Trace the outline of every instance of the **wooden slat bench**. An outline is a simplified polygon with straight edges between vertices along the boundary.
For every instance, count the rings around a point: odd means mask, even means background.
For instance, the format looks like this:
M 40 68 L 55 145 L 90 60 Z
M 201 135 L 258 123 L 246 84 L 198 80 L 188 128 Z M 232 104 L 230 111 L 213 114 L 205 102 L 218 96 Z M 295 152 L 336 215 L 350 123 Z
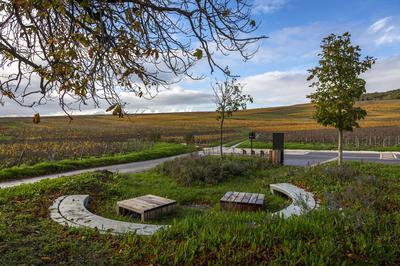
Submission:
M 251 193 L 241 192 L 234 192 L 228 191 L 230 192 L 226 192 L 224 196 L 220 199 L 220 204 L 221 208 L 229 210 L 259 210 L 263 208 L 264 204 L 264 194 Z
M 164 214 L 170 213 L 174 211 L 176 207 L 176 201 L 168 199 L 153 195 L 147 195 L 139 197 L 130 199 L 117 202 L 117 210 L 118 214 L 123 214 L 121 215 L 133 213 L 139 216 L 143 222 L 144 221 L 151 219 L 157 218 Z

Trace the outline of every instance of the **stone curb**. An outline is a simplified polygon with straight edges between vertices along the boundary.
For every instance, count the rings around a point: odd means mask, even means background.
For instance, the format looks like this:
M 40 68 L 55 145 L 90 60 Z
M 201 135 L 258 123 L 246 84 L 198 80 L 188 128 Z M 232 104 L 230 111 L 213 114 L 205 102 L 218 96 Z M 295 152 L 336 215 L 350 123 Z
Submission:
M 274 216 L 280 216 L 284 218 L 287 218 L 294 215 L 297 216 L 304 214 L 310 211 L 319 207 L 314 198 L 312 193 L 306 191 L 296 186 L 289 183 L 280 183 L 276 184 L 270 184 L 271 194 L 277 191 L 284 194 L 290 198 L 292 202 L 289 206 L 282 210 L 271 214 Z
M 87 195 L 71 195 L 67 196 L 62 196 L 56 199 L 50 207 L 50 215 L 51 219 L 60 224 L 66 226 L 81 228 L 83 227 L 97 229 L 100 233 L 122 234 L 132 232 L 138 235 L 151 235 L 163 228 L 168 228 L 168 225 L 162 225 L 142 224 L 125 222 L 113 220 L 96 215 L 90 212 L 87 207 L 89 196 Z

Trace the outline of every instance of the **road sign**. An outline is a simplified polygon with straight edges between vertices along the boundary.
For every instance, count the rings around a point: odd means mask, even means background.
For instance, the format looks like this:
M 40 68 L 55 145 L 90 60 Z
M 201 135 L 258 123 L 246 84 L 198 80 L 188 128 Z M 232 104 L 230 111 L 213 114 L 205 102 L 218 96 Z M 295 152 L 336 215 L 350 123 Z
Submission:
M 251 155 L 253 155 L 253 140 L 254 140 L 256 136 L 255 132 L 249 132 L 249 137 L 251 144 Z
M 255 132 L 249 132 L 249 139 L 252 140 L 256 138 L 256 136 Z

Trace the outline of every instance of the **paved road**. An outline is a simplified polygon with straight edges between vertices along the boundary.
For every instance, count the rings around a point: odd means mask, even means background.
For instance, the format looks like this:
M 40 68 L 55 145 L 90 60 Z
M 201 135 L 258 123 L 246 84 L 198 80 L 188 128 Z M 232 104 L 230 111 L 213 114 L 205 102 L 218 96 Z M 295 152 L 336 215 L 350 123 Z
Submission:
M 144 171 L 152 168 L 166 161 L 180 157 L 189 155 L 188 153 L 180 155 L 152 160 L 115 165 L 99 167 L 74 171 L 71 171 L 59 174 L 54 174 L 31 178 L 2 182 L 0 184 L 0 188 L 11 187 L 27 183 L 34 183 L 44 179 L 52 179 L 64 176 L 70 176 L 86 172 L 90 172 L 100 170 L 105 170 L 122 173 L 135 173 Z M 285 153 L 285 165 L 300 166 L 309 166 L 327 162 L 336 158 L 338 152 L 330 151 L 320 151 L 298 150 L 287 150 Z M 384 152 L 367 152 L 362 151 L 358 152 L 344 152 L 344 159 L 349 160 L 384 163 L 391 164 L 400 164 L 400 153 Z M 211 154 L 219 154 L 219 147 L 214 147 L 212 148 L 207 148 L 198 153 L 202 155 Z M 243 149 L 233 148 L 224 148 L 226 154 L 241 154 Z M 254 149 L 257 154 L 261 153 L 259 149 Z M 250 150 L 248 148 L 246 153 L 250 154 Z
M 285 165 L 301 166 L 314 165 L 337 159 L 337 151 L 324 151 L 302 150 L 285 150 Z M 400 153 L 386 152 L 360 151 L 344 151 L 344 160 L 372 162 L 391 164 L 400 164 Z M 237 154 L 242 153 L 242 149 L 238 148 L 232 149 L 225 149 L 226 153 L 232 153 Z M 257 155 L 260 153 L 260 149 L 253 149 Z M 245 149 L 247 152 L 247 154 L 250 154 L 250 149 Z M 269 151 L 265 150 L 263 151 L 266 153 Z
M 289 153 L 285 156 L 286 161 L 285 164 L 290 165 L 299 165 L 297 166 L 313 165 L 337 159 L 337 152 L 320 152 L 312 151 L 306 153 L 302 155 L 297 155 Z M 344 160 L 351 161 L 355 161 L 372 162 L 390 164 L 400 164 L 400 157 L 396 154 L 390 153 L 370 152 L 372 153 L 358 152 L 344 152 Z

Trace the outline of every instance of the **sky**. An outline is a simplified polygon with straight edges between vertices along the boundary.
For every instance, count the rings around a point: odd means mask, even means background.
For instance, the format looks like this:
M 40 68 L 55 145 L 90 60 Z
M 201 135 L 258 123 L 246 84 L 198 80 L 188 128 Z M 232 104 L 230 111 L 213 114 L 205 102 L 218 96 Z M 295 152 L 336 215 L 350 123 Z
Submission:
M 347 31 L 352 34 L 352 43 L 360 46 L 364 56 L 369 55 L 378 59 L 372 69 L 362 76 L 367 82 L 367 92 L 383 91 L 400 88 L 400 0 L 258 0 L 253 0 L 252 15 L 260 25 L 256 34 L 269 36 L 259 44 L 258 53 L 250 60 L 244 63 L 238 54 L 231 54 L 226 57 L 216 57 L 221 65 L 229 65 L 232 72 L 240 77 L 238 81 L 244 85 L 245 92 L 253 95 L 254 103 L 247 108 L 257 108 L 298 104 L 308 102 L 306 96 L 314 90 L 308 87 L 307 79 L 307 70 L 317 65 L 321 39 L 331 34 L 342 34 Z M 215 111 L 213 100 L 211 84 L 222 77 L 217 73 L 212 74 L 202 61 L 192 71 L 206 76 L 204 80 L 196 81 L 184 78 L 181 82 L 174 84 L 167 90 L 162 91 L 151 101 L 138 98 L 129 94 L 122 95 L 127 104 L 127 109 L 129 113 L 142 112 L 150 113 L 167 112 L 198 111 Z M 58 115 L 62 114 L 56 102 L 50 102 L 44 106 L 35 108 L 22 108 L 7 102 L 0 108 L 0 116 L 30 116 L 39 111 L 42 115 Z M 72 115 L 87 114 L 102 114 L 107 107 L 96 109 L 89 105 L 84 111 L 74 110 Z

